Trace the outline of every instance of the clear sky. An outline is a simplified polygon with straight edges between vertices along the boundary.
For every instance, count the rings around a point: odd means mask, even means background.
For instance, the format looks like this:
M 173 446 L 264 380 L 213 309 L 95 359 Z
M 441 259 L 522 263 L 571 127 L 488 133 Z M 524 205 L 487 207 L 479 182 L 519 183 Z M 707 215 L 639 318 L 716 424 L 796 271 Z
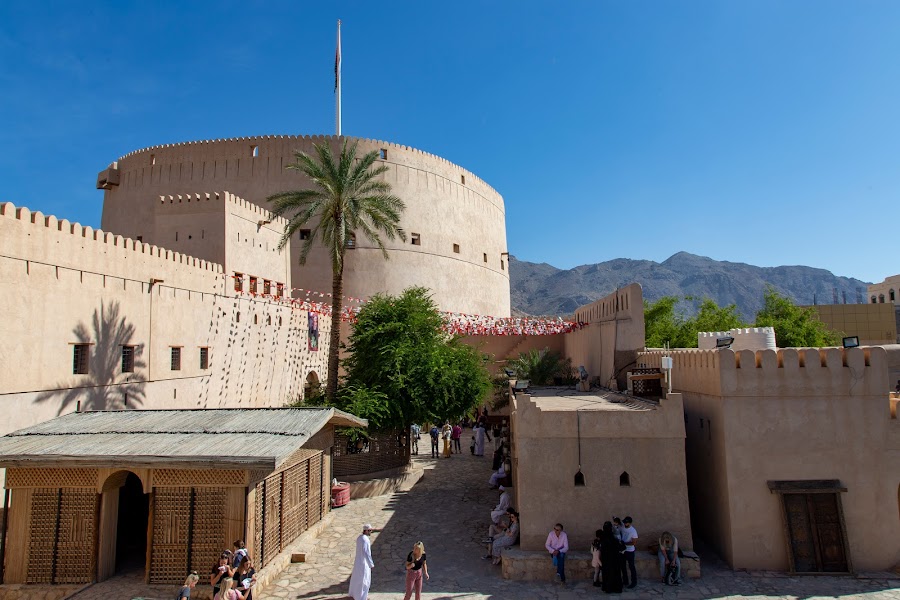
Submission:
M 509 250 L 519 258 L 566 268 L 620 257 L 661 261 L 681 250 L 724 260 L 767 266 L 802 264 L 873 282 L 900 272 L 897 247 L 900 218 L 900 1 L 753 1 L 416 2 L 61 2 L 4 0 L 0 5 L 0 200 L 98 227 L 103 193 L 95 189 L 96 173 L 128 151 L 162 143 L 265 134 L 325 134 L 334 132 L 333 75 L 336 19 L 343 19 L 343 133 L 397 142 L 440 155 L 478 174 L 505 197 Z

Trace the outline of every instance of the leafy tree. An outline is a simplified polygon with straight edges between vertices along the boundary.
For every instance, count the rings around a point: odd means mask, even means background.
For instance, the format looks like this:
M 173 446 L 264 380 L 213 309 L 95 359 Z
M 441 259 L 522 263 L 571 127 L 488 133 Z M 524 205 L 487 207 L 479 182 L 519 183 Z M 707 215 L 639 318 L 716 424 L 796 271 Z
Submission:
M 800 307 L 770 286 L 764 294 L 764 306 L 756 315 L 756 327 L 763 327 L 769 326 L 774 327 L 778 347 L 812 347 L 833 346 L 839 342 L 841 334 L 828 330 L 825 324 L 818 319 L 814 309 Z
M 443 322 L 426 288 L 408 288 L 398 297 L 378 295 L 370 299 L 361 309 L 348 342 L 348 356 L 343 362 L 346 374 L 345 387 L 379 395 L 378 410 L 357 406 L 355 414 L 366 415 L 372 420 L 371 428 L 403 428 L 414 422 L 438 421 L 466 414 L 482 401 L 491 388 L 485 357 L 475 349 L 446 334 L 442 329 Z M 356 397 L 361 399 L 363 392 L 359 391 Z
M 549 350 L 549 347 L 539 350 L 533 349 L 526 353 L 520 353 L 520 357 L 508 361 L 507 366 L 514 371 L 518 378 L 528 380 L 535 385 L 547 385 L 552 383 L 556 378 L 560 378 L 568 384 L 578 380 L 573 374 L 571 359 L 565 359 L 558 353 Z
M 373 151 L 357 158 L 357 141 L 348 147 L 348 140 L 344 139 L 339 157 L 335 157 L 328 143 L 314 144 L 314 156 L 299 151 L 294 154 L 295 161 L 284 168 L 301 172 L 310 180 L 311 188 L 284 192 L 269 196 L 274 215 L 287 217 L 288 221 L 278 248 L 283 248 L 297 231 L 309 223 L 313 223 L 310 234 L 301 248 L 300 263 L 304 264 L 314 243 L 320 241 L 330 255 L 332 266 L 332 312 L 326 396 L 333 401 L 337 394 L 343 283 L 344 258 L 348 243 L 352 243 L 354 231 L 361 231 L 367 239 L 381 249 L 386 260 L 388 255 L 380 234 L 392 240 L 398 237 L 405 242 L 407 236 L 398 226 L 405 205 L 401 199 L 391 194 L 391 185 L 378 178 L 389 169 L 386 165 L 374 166 L 379 152 Z
M 748 326 L 738 314 L 736 303 L 721 308 L 711 298 L 704 298 L 700 303 L 695 315 L 691 317 L 685 316 L 684 311 L 677 308 L 682 302 L 690 302 L 694 299 L 689 296 L 682 298 L 671 296 L 665 296 L 653 303 L 645 302 L 645 342 L 647 347 L 663 347 L 668 343 L 669 347 L 678 348 L 694 348 L 698 346 L 698 333 L 708 331 L 723 331 Z

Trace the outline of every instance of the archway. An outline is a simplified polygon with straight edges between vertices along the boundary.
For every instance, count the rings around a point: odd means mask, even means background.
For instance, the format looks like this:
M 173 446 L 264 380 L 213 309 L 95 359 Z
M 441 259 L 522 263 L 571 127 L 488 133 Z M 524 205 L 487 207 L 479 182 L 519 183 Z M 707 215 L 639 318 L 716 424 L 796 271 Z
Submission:
M 312 397 L 318 394 L 321 388 L 321 384 L 317 374 L 315 371 L 311 371 L 306 378 L 303 397 L 304 401 L 308 400 Z
M 100 539 L 97 576 L 98 581 L 102 581 L 116 574 L 125 573 L 139 574 L 142 578 L 146 568 L 150 496 L 144 493 L 144 486 L 140 477 L 133 472 L 124 470 L 112 473 L 105 481 L 102 488 L 100 526 Z

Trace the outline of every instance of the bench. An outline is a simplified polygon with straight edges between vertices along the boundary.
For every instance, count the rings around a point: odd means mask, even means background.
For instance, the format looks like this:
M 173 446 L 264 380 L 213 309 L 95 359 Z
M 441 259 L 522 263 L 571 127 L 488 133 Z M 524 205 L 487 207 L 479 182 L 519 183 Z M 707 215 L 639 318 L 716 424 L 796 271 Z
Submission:
M 505 579 L 525 581 L 554 581 L 556 572 L 549 555 L 546 551 L 523 551 L 518 546 L 502 549 L 502 574 Z M 566 572 L 567 580 L 592 579 L 591 553 L 574 551 L 566 555 Z M 656 581 L 660 580 L 658 555 L 647 551 L 638 550 L 635 557 L 635 565 L 639 580 Z M 685 551 L 681 562 L 683 578 L 699 578 L 701 574 L 699 558 L 694 552 Z

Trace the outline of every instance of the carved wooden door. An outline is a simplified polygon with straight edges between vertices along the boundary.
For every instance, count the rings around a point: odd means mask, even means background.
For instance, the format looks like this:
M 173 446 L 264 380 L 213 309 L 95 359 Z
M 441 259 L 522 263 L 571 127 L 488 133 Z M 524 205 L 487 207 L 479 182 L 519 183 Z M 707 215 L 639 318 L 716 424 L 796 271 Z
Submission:
M 836 493 L 784 493 L 783 497 L 794 570 L 801 573 L 828 572 L 848 572 L 848 565 L 844 551 L 845 545 L 837 497 Z

